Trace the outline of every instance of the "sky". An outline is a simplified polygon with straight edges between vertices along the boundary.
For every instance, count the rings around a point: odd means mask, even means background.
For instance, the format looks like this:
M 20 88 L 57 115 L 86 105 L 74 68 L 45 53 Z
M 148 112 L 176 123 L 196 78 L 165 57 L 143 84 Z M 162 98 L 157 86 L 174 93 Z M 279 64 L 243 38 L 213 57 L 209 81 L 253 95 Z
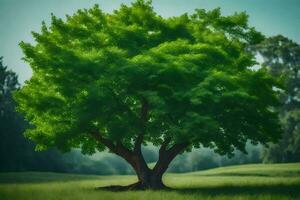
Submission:
M 20 41 L 33 42 L 31 35 L 31 31 L 39 31 L 43 20 L 49 23 L 50 21 L 51 13 L 62 18 L 67 14 L 72 15 L 77 9 L 84 8 L 90 8 L 96 3 L 100 5 L 101 9 L 105 12 L 111 12 L 119 7 L 121 3 L 130 4 L 131 0 L 0 0 L 0 56 L 4 57 L 4 64 L 17 73 L 19 77 L 19 81 L 23 83 L 31 77 L 31 70 L 28 64 L 22 61 L 22 51 L 18 45 Z M 270 36 L 281 34 L 299 43 L 300 43 L 300 0 L 153 0 L 153 6 L 155 11 L 160 15 L 164 17 L 176 16 L 185 13 L 192 13 L 197 8 L 212 9 L 217 7 L 221 8 L 222 14 L 227 15 L 237 12 L 246 11 L 249 16 L 249 23 L 264 34 Z

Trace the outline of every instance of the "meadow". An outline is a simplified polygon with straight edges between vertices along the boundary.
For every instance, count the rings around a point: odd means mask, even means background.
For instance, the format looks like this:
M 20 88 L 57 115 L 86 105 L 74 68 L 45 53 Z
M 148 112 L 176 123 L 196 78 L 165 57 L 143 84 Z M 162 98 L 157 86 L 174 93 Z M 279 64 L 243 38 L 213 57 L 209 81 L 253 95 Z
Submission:
M 164 177 L 165 184 L 174 189 L 169 191 L 137 191 L 115 192 L 94 189 L 99 186 L 116 185 L 124 185 L 132 183 L 136 181 L 136 177 L 131 175 L 113 176 L 78 175 L 70 174 L 28 172 L 20 173 L 0 173 L 0 200 L 98 200 L 102 199 L 115 200 L 120 199 L 125 200 L 140 199 L 151 200 L 155 199 L 166 200 L 170 199 L 175 200 L 191 200 L 195 199 L 210 200 L 240 200 L 244 199 L 283 200 L 300 199 L 300 163 L 293 163 L 289 164 L 254 164 L 225 167 L 202 171 L 189 173 L 175 174 L 166 174 Z

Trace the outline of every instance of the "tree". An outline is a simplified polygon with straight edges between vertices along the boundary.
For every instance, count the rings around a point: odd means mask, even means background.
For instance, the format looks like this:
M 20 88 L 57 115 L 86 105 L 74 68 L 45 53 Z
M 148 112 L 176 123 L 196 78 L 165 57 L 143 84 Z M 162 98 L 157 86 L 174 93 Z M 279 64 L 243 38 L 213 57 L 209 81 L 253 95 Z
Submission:
M 18 79 L 16 74 L 13 72 L 9 70 L 7 70 L 7 67 L 3 65 L 3 57 L 0 57 L 0 101 L 3 102 L 5 101 L 3 100 L 11 96 L 11 92 L 17 90 L 19 87 Z M 0 106 L 1 112 L 2 115 L 4 113 L 4 109 L 9 107 L 11 106 L 4 106 L 4 103 L 1 103 L 1 108 Z
M 280 95 L 280 99 L 283 105 L 280 109 L 280 118 L 284 128 L 284 132 L 283 137 L 278 144 L 273 144 L 270 148 L 266 150 L 264 157 L 265 162 L 295 162 L 300 161 L 300 89 L 300 45 L 289 39 L 281 35 L 268 38 L 260 44 L 256 46 L 255 51 L 259 53 L 263 58 L 263 64 L 274 77 L 284 77 L 285 81 L 285 88 Z
M 0 57 L 0 138 L 1 136 L 0 145 L 0 163 L 1 161 L 0 171 L 6 170 L 13 167 L 15 163 L 17 166 L 21 166 L 22 159 L 13 152 L 18 152 L 23 145 L 20 142 L 20 138 L 18 133 L 21 133 L 23 129 L 23 125 L 19 123 L 21 118 L 14 110 L 15 106 L 14 102 L 12 98 L 12 92 L 18 90 L 19 86 L 17 75 L 6 67 L 3 63 L 3 57 Z M 17 145 L 17 147 L 13 149 L 14 148 L 7 148 L 12 144 Z
M 32 32 L 37 44 L 20 43 L 25 55 L 24 59 L 29 63 L 33 71 L 33 76 L 15 96 L 19 111 L 25 114 L 33 128 L 26 130 L 26 136 L 37 144 L 37 150 L 42 150 L 55 145 L 62 150 L 67 151 L 72 147 L 81 148 L 83 153 L 92 153 L 106 149 L 124 158 L 134 169 L 138 177 L 138 182 L 127 187 L 128 189 L 163 188 L 162 176 L 175 156 L 194 147 L 211 147 L 218 153 L 231 155 L 235 149 L 245 152 L 245 143 L 249 140 L 255 144 L 259 142 L 265 144 L 270 141 L 277 141 L 281 132 L 275 107 L 279 105 L 278 95 L 274 88 L 282 85 L 263 69 L 255 71 L 250 68 L 256 63 L 253 55 L 245 50 L 247 46 L 261 41 L 264 37 L 248 25 L 246 13 L 239 13 L 229 16 L 222 16 L 219 8 L 208 12 L 199 8 L 193 15 L 184 14 L 178 17 L 162 18 L 154 12 L 150 1 L 137 0 L 129 6 L 123 5 L 111 14 L 103 13 L 97 5 L 90 9 L 80 10 L 72 16 L 67 16 L 65 21 L 52 15 L 52 21 L 49 27 L 43 22 L 40 33 Z M 141 152 L 141 144 L 152 143 L 159 147 L 159 158 L 153 169 L 149 169 Z

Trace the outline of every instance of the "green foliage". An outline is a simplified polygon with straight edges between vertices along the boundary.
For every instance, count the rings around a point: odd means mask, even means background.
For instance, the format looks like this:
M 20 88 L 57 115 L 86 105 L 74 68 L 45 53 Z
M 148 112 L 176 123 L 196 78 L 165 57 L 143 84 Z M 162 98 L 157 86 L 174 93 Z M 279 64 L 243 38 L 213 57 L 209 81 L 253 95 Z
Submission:
M 281 91 L 280 98 L 283 105 L 280 109 L 280 118 L 284 128 L 284 132 L 283 137 L 278 144 L 273 144 L 270 149 L 266 151 L 264 158 L 266 162 L 293 162 L 300 161 L 300 89 L 300 45 L 285 37 L 280 35 L 268 38 L 263 42 L 256 46 L 256 51 L 263 57 L 265 66 L 274 77 L 283 77 L 285 85 L 284 91 Z
M 109 157 L 96 160 L 92 160 L 91 158 L 85 157 L 75 150 L 67 154 L 63 154 L 54 148 L 41 152 L 34 151 L 34 144 L 23 136 L 24 129 L 28 128 L 28 124 L 20 114 L 15 111 L 15 104 L 11 94 L 19 89 L 19 85 L 17 76 L 13 71 L 8 70 L 6 66 L 3 66 L 2 57 L 0 57 L 0 139 L 0 172 L 17 171 L 54 171 L 58 172 L 81 173 L 106 174 L 117 174 L 132 173 L 130 166 L 124 161 L 117 157 Z
M 235 148 L 245 152 L 245 144 L 249 139 L 254 143 L 260 142 L 264 144 L 270 141 L 276 141 L 280 135 L 277 113 L 274 108 L 279 105 L 278 94 L 272 87 L 281 87 L 279 83 L 263 69 L 255 71 L 250 68 L 255 64 L 254 56 L 245 50 L 247 46 L 261 41 L 263 36 L 248 25 L 247 14 L 237 13 L 231 16 L 221 16 L 219 8 L 211 11 L 196 10 L 194 14 L 167 18 L 163 18 L 155 13 L 149 1 L 138 0 L 130 6 L 123 5 L 111 14 L 103 13 L 97 5 L 90 9 L 79 10 L 72 16 L 67 16 L 66 21 L 53 16 L 49 27 L 43 22 L 40 34 L 32 32 L 37 44 L 20 43 L 25 55 L 24 60 L 29 63 L 33 71 L 33 76 L 15 96 L 19 111 L 23 113 L 33 126 L 27 131 L 26 136 L 38 144 L 37 149 L 41 150 L 51 146 L 57 146 L 64 151 L 74 147 L 80 147 L 85 154 L 104 150 L 105 146 L 92 138 L 90 134 L 100 132 L 102 136 L 116 143 L 120 142 L 128 148 L 133 148 L 133 143 L 141 132 L 145 130 L 144 141 L 159 145 L 163 142 L 164 138 L 171 138 L 170 145 L 178 143 L 188 143 L 191 147 L 208 146 L 223 154 L 231 154 Z M 145 126 L 142 126 L 140 113 L 143 99 L 149 103 L 149 112 Z

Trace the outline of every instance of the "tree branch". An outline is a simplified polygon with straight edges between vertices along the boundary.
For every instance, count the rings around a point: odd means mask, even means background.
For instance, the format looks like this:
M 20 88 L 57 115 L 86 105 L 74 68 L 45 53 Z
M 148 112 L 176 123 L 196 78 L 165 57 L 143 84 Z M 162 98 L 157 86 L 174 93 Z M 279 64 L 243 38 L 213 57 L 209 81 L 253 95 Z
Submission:
M 136 172 L 138 172 L 142 170 L 149 170 L 149 169 L 146 162 L 145 161 L 141 152 L 142 151 L 136 152 L 131 151 L 128 149 L 119 141 L 115 144 L 110 140 L 106 138 L 104 138 L 101 134 L 96 132 L 91 135 L 98 141 L 103 144 L 111 150 L 112 152 L 126 160 L 133 168 Z
M 186 143 L 181 143 L 179 144 L 174 144 L 171 148 L 167 150 L 167 152 L 172 159 L 175 158 L 176 155 L 180 153 L 183 149 L 184 149 L 189 145 Z
M 171 137 L 166 137 L 161 146 L 159 150 L 159 153 L 164 153 L 162 152 L 166 151 L 167 147 L 169 144 L 171 140 Z
M 128 149 L 119 141 L 115 144 L 110 140 L 106 138 L 105 139 L 101 133 L 93 133 L 91 134 L 95 140 L 105 145 L 109 150 L 118 155 L 125 158 L 126 157 L 131 157 L 132 152 Z
M 171 148 L 167 149 L 166 150 L 166 145 L 162 145 L 159 152 L 159 158 L 154 168 L 153 167 L 153 171 L 155 174 L 159 174 L 162 175 L 167 169 L 172 160 L 183 150 L 190 144 L 187 143 L 181 143 L 177 144 L 174 144 Z M 169 140 L 168 144 L 170 142 Z
M 116 149 L 116 145 L 110 140 L 103 137 L 101 133 L 93 133 L 91 134 L 94 139 L 99 142 L 103 144 L 113 152 L 115 153 Z

